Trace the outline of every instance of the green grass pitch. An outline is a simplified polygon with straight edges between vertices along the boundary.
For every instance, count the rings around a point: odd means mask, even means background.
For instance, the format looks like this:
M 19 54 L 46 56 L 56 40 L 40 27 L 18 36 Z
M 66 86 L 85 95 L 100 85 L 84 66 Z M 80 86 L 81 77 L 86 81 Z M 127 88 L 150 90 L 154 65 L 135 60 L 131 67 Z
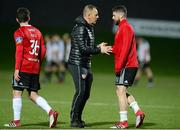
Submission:
M 135 97 L 137 101 L 146 114 L 145 120 L 142 129 L 169 129 L 173 128 L 176 129 L 180 128 L 180 78 L 177 76 L 170 76 L 155 75 L 155 83 L 153 88 L 148 88 L 146 85 L 146 77 L 143 77 L 140 82 L 136 87 L 129 88 L 129 90 Z M 92 87 L 91 95 L 88 101 L 84 111 L 83 120 L 85 120 L 87 124 L 87 129 L 107 129 L 119 120 L 117 99 L 115 91 L 114 81 L 114 77 L 113 73 L 108 74 L 94 73 L 94 81 Z M 70 129 L 70 120 L 69 116 L 71 105 L 72 98 L 74 93 L 74 88 L 71 76 L 67 73 L 65 84 L 60 84 L 56 83 L 56 79 L 54 76 L 52 84 L 41 84 L 40 95 L 44 97 L 54 109 L 56 109 L 60 114 L 57 126 L 58 129 Z M 26 129 L 48 129 L 48 118 L 47 114 L 33 103 L 27 98 L 27 93 L 28 92 L 24 91 L 23 98 L 23 105 L 21 119 L 22 126 L 19 128 Z M 6 71 L 2 71 L 0 74 L 0 125 L 0 129 L 5 129 L 4 124 L 9 122 L 13 118 L 12 107 L 12 101 L 11 82 L 12 72 Z M 135 126 L 135 118 L 134 114 L 130 108 L 128 115 L 129 123 L 129 128 L 134 130 Z

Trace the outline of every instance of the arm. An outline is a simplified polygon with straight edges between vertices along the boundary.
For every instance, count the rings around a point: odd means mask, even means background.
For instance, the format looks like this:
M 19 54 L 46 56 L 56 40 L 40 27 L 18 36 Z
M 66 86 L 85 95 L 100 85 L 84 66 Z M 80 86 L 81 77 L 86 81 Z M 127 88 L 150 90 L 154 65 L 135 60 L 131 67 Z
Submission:
M 16 70 L 20 70 L 21 64 L 22 64 L 23 50 L 23 45 L 21 44 L 17 45 L 16 44 L 16 48 L 15 61 L 15 68 Z
M 21 34 L 22 33 L 15 32 L 14 34 L 14 38 L 16 47 L 15 58 L 15 68 L 14 77 L 18 82 L 20 80 L 19 71 L 21 67 L 22 63 L 23 55 L 23 38 Z
M 40 43 L 41 41 L 40 46 L 41 44 L 40 50 L 41 48 L 40 53 L 40 64 L 42 64 L 42 62 L 45 56 L 46 50 L 46 49 L 45 45 L 44 40 L 42 35 L 41 39 Z
M 84 39 L 85 37 L 85 32 L 86 34 L 85 29 L 86 28 L 82 26 L 78 26 L 74 31 L 74 38 L 78 44 L 80 51 L 82 54 L 97 54 L 101 52 L 101 49 L 100 48 L 95 46 L 91 47 L 87 46 Z

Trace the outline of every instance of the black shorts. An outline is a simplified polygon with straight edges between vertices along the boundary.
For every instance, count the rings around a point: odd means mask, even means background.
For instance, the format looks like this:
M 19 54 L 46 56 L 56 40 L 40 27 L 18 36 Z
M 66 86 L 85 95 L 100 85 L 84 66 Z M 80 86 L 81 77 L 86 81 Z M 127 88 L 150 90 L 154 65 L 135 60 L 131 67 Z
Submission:
M 116 77 L 115 84 L 118 85 L 123 85 L 129 87 L 127 86 L 132 86 L 132 85 L 134 81 L 135 75 L 136 77 L 137 68 L 123 68 L 121 72 L 120 73 L 116 73 Z
M 46 62 L 46 66 L 49 67 L 55 67 L 53 66 L 58 67 L 59 67 L 59 64 L 55 62 L 51 61 L 50 62 Z
M 32 74 L 23 72 L 19 72 L 20 80 L 18 81 L 15 80 L 13 75 L 12 86 L 14 90 L 24 91 L 22 90 L 27 89 L 29 91 L 33 91 L 37 92 L 40 88 L 39 78 L 39 74 Z
M 142 70 L 146 69 L 146 68 L 150 67 L 150 63 L 149 62 L 143 63 L 145 62 L 139 62 L 139 69 Z

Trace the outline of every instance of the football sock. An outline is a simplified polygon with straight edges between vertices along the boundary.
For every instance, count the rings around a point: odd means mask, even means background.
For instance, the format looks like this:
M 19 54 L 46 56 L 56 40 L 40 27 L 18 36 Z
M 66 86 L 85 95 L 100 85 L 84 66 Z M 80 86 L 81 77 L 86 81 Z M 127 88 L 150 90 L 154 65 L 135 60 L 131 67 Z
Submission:
M 136 101 L 132 102 L 129 106 L 134 110 L 134 113 L 138 113 L 136 112 L 140 109 Z
M 64 79 L 65 75 L 65 72 L 63 71 L 61 72 L 60 73 L 60 78 L 63 79 Z
M 58 80 L 59 78 L 59 71 L 56 71 L 55 74 L 57 78 Z
M 62 83 L 64 81 L 65 77 L 65 72 L 63 71 L 59 73 L 59 79 Z
M 120 122 L 127 121 L 128 120 L 127 117 L 127 111 L 121 111 L 119 112 L 120 116 Z
M 22 98 L 20 97 L 17 97 L 13 98 L 13 108 L 14 116 L 14 120 L 20 120 L 20 116 L 22 107 Z
M 148 81 L 149 83 L 153 83 L 153 78 L 149 78 Z
M 52 109 L 49 105 L 45 99 L 40 96 L 35 100 L 37 101 L 35 101 L 37 105 L 47 112 L 48 115 L 50 113 L 48 112 Z
M 53 72 L 45 72 L 45 74 L 46 80 L 51 81 L 52 73 Z

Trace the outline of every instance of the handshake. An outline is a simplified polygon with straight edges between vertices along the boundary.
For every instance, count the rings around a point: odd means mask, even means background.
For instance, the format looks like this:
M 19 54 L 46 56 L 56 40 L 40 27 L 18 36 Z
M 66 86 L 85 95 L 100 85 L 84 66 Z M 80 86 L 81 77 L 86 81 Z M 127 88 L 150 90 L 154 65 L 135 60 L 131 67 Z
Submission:
M 99 47 L 101 49 L 101 53 L 106 53 L 104 54 L 110 55 L 110 54 L 112 51 L 112 47 L 111 46 L 107 46 L 107 43 L 103 42 L 96 47 Z

